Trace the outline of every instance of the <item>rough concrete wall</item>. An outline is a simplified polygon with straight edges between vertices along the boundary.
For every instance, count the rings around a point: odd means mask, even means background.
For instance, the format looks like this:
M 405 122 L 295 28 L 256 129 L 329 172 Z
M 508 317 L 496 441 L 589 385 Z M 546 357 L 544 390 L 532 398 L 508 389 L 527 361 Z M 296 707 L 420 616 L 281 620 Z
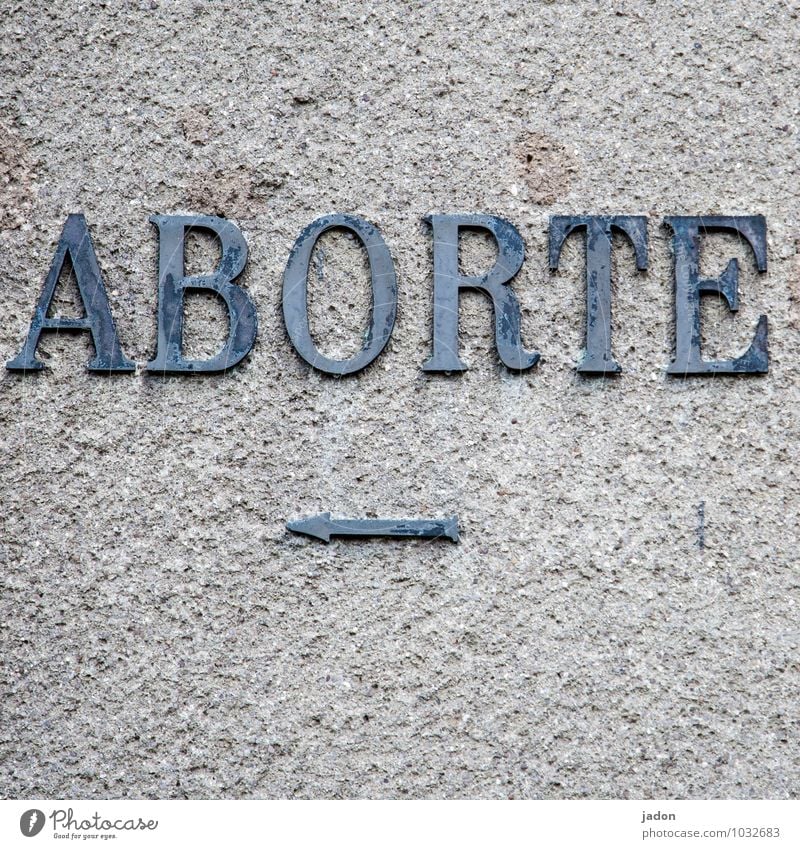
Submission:
M 798 327 L 798 13 L 786 2 L 359 3 L 13 3 L 4 0 L 0 17 L 1 357 L 9 360 L 20 348 L 67 212 L 87 215 L 126 354 L 143 363 L 154 354 L 157 244 L 150 213 L 194 212 L 223 215 L 239 223 L 250 244 L 250 263 L 241 281 L 258 305 L 261 334 L 249 359 L 224 377 L 89 376 L 90 345 L 82 336 L 48 334 L 41 343 L 50 371 L 0 377 L 2 533 L 0 792 L 3 796 L 88 797 L 790 797 L 798 793 Z M 280 314 L 280 279 L 292 243 L 306 223 L 331 210 L 356 213 L 378 225 L 395 259 L 401 300 L 395 334 L 381 358 L 359 376 L 336 381 L 309 370 L 288 344 Z M 419 368 L 430 352 L 432 245 L 421 216 L 431 212 L 491 212 L 512 220 L 526 240 L 527 260 L 517 279 L 525 341 L 544 355 L 535 370 L 519 376 L 498 365 L 488 304 L 478 293 L 462 297 L 462 375 L 429 376 Z M 666 378 L 673 338 L 671 261 L 663 214 L 767 215 L 770 270 L 760 276 L 746 247 L 719 235 L 703 241 L 703 268 L 714 275 L 733 254 L 742 264 L 742 308 L 735 317 L 712 300 L 703 307 L 706 356 L 738 355 L 748 345 L 759 313 L 769 314 L 771 368 L 764 378 Z M 545 267 L 548 216 L 584 212 L 650 215 L 650 269 L 636 272 L 629 244 L 614 243 L 614 350 L 625 371 L 619 379 L 581 379 L 573 370 L 583 339 L 583 254 L 579 238 L 568 242 L 557 274 Z M 311 287 L 313 327 L 328 354 L 352 354 L 370 306 L 366 271 L 357 244 L 333 233 L 317 250 Z M 326 510 L 340 516 L 461 516 L 462 542 L 310 541 L 286 534 L 285 519 Z M 223 338 L 218 304 L 195 295 L 189 306 L 189 349 L 210 355 Z M 464 244 L 464 266 L 491 263 L 491 244 L 471 236 Z M 197 272 L 212 266 L 215 254 L 202 242 L 188 252 Z M 60 302 L 67 315 L 72 303 L 66 280 Z

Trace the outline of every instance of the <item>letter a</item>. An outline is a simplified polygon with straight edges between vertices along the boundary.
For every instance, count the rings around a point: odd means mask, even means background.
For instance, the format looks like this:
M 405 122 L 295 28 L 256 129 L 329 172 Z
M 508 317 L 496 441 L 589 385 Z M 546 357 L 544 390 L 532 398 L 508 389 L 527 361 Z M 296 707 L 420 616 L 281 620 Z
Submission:
M 85 218 L 82 214 L 70 214 L 63 229 L 52 264 L 35 311 L 24 347 L 14 359 L 6 363 L 6 368 L 13 371 L 43 370 L 46 365 L 35 356 L 41 334 L 45 331 L 90 331 L 96 354 L 87 367 L 89 371 L 106 373 L 135 371 L 135 363 L 127 359 L 122 352 L 109 305 L 99 266 Z M 67 254 L 70 256 L 85 314 L 83 318 L 51 318 L 47 316 Z

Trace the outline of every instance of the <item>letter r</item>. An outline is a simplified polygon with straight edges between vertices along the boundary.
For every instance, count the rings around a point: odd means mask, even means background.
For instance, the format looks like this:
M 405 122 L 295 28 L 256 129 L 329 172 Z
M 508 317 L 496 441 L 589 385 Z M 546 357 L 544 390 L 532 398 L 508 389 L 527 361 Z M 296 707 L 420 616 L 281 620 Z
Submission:
M 422 366 L 426 372 L 451 372 L 464 371 L 468 367 L 460 360 L 458 338 L 459 294 L 462 289 L 477 289 L 490 297 L 493 306 L 495 323 L 495 340 L 499 358 L 507 368 L 519 371 L 527 370 L 535 365 L 540 357 L 538 352 L 526 350 L 522 344 L 520 323 L 520 307 L 510 282 L 520 269 L 524 259 L 524 244 L 518 231 L 508 222 L 498 217 L 487 215 L 432 215 L 427 218 L 433 229 L 434 291 L 433 322 L 433 351 L 431 356 Z M 484 274 L 476 276 L 460 275 L 458 257 L 460 232 L 463 228 L 488 231 L 493 237 L 498 249 L 498 258 L 494 266 Z

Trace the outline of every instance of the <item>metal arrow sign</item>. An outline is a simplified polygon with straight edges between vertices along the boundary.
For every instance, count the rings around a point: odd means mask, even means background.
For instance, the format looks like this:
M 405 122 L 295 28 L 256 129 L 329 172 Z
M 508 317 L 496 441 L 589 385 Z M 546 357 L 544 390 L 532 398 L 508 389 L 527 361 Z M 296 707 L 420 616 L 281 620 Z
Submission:
M 331 519 L 328 512 L 286 523 L 287 530 L 320 539 L 328 543 L 332 536 L 352 536 L 361 537 L 382 536 L 398 538 L 437 538 L 446 537 L 455 542 L 459 540 L 458 517 L 454 516 L 443 519 L 424 519 L 420 520 L 398 519 Z

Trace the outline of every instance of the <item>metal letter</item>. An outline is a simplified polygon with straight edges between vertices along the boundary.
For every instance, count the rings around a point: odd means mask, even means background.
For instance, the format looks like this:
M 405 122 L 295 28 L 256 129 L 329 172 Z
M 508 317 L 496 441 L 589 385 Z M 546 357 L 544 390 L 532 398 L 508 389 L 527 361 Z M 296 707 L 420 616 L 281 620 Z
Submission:
M 584 374 L 601 375 L 619 373 L 622 367 L 614 360 L 611 348 L 611 272 L 612 228 L 627 235 L 634 248 L 637 269 L 644 270 L 647 266 L 647 219 L 642 216 L 554 216 L 550 218 L 549 265 L 552 270 L 557 270 L 562 245 L 571 232 L 580 228 L 586 228 L 586 298 L 587 308 L 585 349 L 577 366 L 577 371 Z
M 397 284 L 391 255 L 377 228 L 361 218 L 343 214 L 332 214 L 317 219 L 304 229 L 293 246 L 285 271 L 283 285 L 283 312 L 286 329 L 292 343 L 299 354 L 308 364 L 325 373 L 337 375 L 351 374 L 364 368 L 377 358 L 390 338 L 396 317 L 397 303 Z M 319 351 L 310 334 L 307 305 L 308 270 L 313 249 L 320 236 L 327 231 L 335 228 L 348 230 L 356 235 L 367 251 L 371 275 L 372 305 L 369 327 L 365 330 L 363 348 L 349 360 L 337 360 L 326 357 Z
M 70 213 L 64 226 L 49 273 L 47 277 L 30 326 L 26 342 L 17 357 L 6 363 L 6 368 L 13 371 L 41 370 L 46 367 L 35 355 L 40 336 L 45 330 L 90 331 L 96 355 L 89 363 L 87 369 L 92 372 L 134 372 L 135 363 L 127 359 L 122 352 L 111 312 L 97 259 L 84 215 Z M 71 260 L 85 314 L 84 318 L 48 318 L 47 314 L 68 253 Z
M 765 217 L 760 216 L 719 216 L 697 217 L 671 216 L 664 219 L 674 232 L 672 244 L 675 266 L 676 355 L 666 372 L 677 375 L 755 373 L 766 373 L 768 369 L 768 323 L 766 314 L 760 316 L 754 337 L 747 351 L 737 359 L 721 361 L 704 361 L 701 356 L 700 299 L 702 294 L 713 293 L 722 295 L 732 312 L 738 311 L 738 260 L 732 258 L 719 278 L 700 278 L 699 273 L 699 234 L 711 231 L 728 231 L 744 236 L 754 252 L 758 270 L 764 272 L 767 266 Z
M 157 351 L 154 360 L 148 363 L 148 370 L 163 373 L 213 373 L 227 370 L 242 360 L 252 348 L 257 334 L 257 316 L 255 307 L 247 292 L 231 282 L 245 269 L 248 251 L 246 243 L 238 227 L 226 220 L 215 216 L 154 215 L 149 219 L 159 229 L 159 291 Z M 218 354 L 207 360 L 187 360 L 182 357 L 184 308 L 184 293 L 188 290 L 214 291 L 225 301 L 229 316 L 229 331 L 227 343 Z M 184 254 L 185 236 L 188 229 L 209 230 L 219 238 L 223 255 L 218 269 L 210 275 L 185 277 Z
M 422 366 L 423 370 L 431 372 L 465 371 L 468 367 L 459 359 L 458 321 L 459 295 L 460 289 L 475 289 L 490 295 L 494 309 L 496 347 L 501 361 L 510 369 L 521 371 L 535 366 L 540 357 L 538 352 L 527 351 L 522 344 L 520 329 L 520 308 L 515 294 L 508 284 L 520 269 L 524 258 L 524 246 L 521 236 L 514 226 L 501 218 L 482 214 L 466 215 L 432 215 L 427 218 L 433 229 L 434 295 L 433 338 L 433 354 Z M 493 235 L 498 248 L 498 258 L 491 271 L 479 276 L 462 276 L 459 272 L 458 252 L 459 244 L 459 231 L 464 228 L 487 230 Z

